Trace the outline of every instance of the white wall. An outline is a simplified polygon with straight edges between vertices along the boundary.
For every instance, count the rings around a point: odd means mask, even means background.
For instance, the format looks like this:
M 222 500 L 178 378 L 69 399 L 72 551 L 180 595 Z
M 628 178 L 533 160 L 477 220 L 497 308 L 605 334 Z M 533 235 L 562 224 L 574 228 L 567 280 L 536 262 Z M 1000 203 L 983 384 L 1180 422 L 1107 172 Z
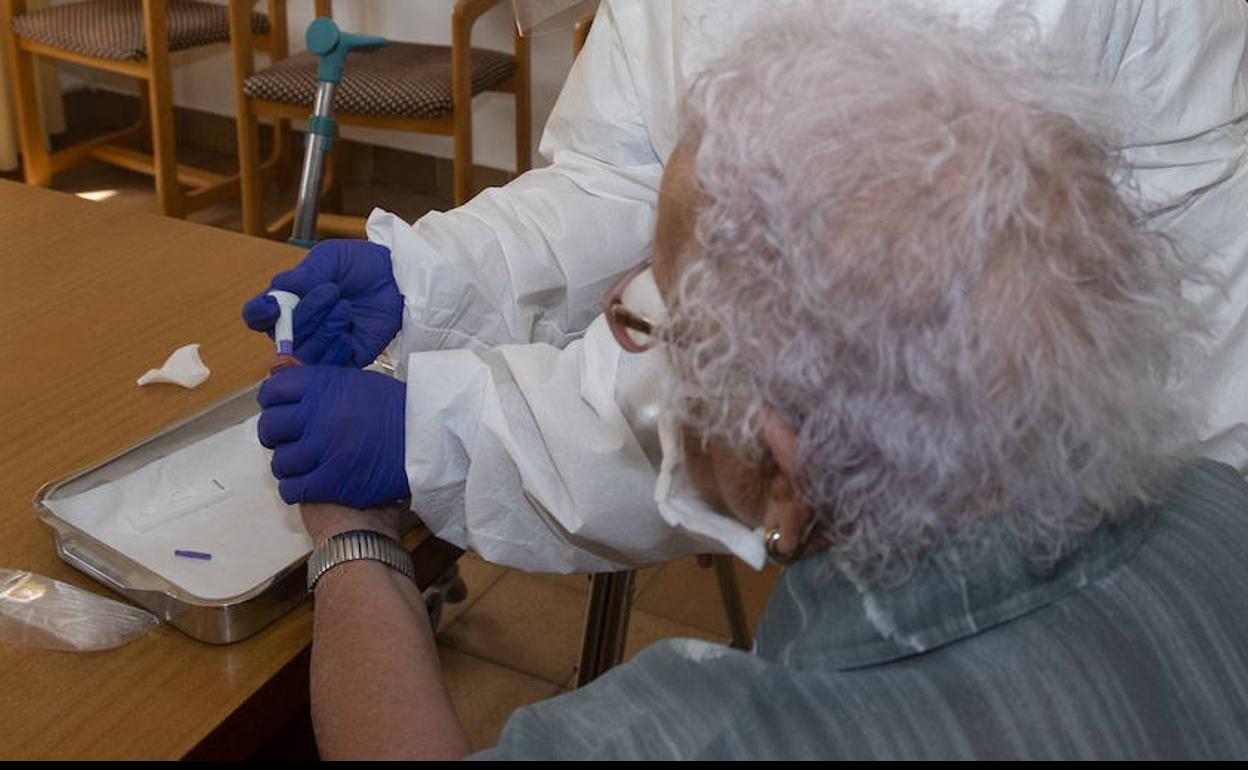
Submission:
M 450 44 L 450 14 L 456 0 L 335 0 L 333 13 L 339 26 L 348 31 L 382 35 L 393 40 L 425 43 Z M 173 91 L 176 105 L 233 116 L 232 71 L 228 48 L 225 44 L 174 55 Z M 534 37 L 531 45 L 534 164 L 542 163 L 535 150 L 543 127 L 572 62 L 570 29 Z M 484 93 L 474 100 L 474 163 L 504 170 L 514 170 L 513 98 L 508 94 Z M 448 158 L 452 156 L 451 138 L 351 127 L 343 127 L 344 137 Z M 477 21 L 473 37 L 473 46 L 511 52 L 513 19 L 510 2 L 503 2 Z M 67 88 L 89 86 L 137 94 L 137 83 L 122 76 L 62 63 L 62 87 Z M 302 49 L 304 30 L 313 17 L 312 0 L 290 0 L 288 7 L 291 50 Z M 263 55 L 257 57 L 258 65 L 263 66 Z M 54 5 L 73 0 L 53 0 Z M 211 0 L 223 5 L 226 0 Z

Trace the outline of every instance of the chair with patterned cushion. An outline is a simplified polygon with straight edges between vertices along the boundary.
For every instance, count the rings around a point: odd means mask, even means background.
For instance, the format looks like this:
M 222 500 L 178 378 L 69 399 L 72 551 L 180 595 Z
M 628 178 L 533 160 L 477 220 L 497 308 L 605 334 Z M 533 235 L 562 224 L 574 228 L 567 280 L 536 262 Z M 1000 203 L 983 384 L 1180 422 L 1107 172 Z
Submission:
M 505 0 L 459 0 L 452 11 L 450 47 L 392 41 L 376 51 L 355 51 L 348 56 L 343 76 L 334 93 L 333 115 L 339 124 L 453 136 L 453 194 L 455 205 L 465 203 L 472 193 L 472 96 L 485 91 L 499 91 L 515 95 L 515 131 L 517 172 L 529 169 L 531 159 L 528 40 L 515 34 L 515 55 L 470 47 L 472 29 L 479 16 Z M 317 58 L 305 51 L 285 58 L 275 53 L 269 67 L 255 72 L 247 35 L 234 40 L 244 232 L 279 237 L 285 234 L 293 219 L 293 209 L 271 223 L 262 222 L 256 117 L 266 117 L 277 122 L 306 119 L 311 112 L 316 88 Z M 363 231 L 363 219 L 321 212 L 317 229 L 324 233 L 359 236 Z M 232 25 L 242 28 L 255 0 L 230 0 Z M 315 0 L 316 15 L 331 16 L 330 0 Z M 274 44 L 284 52 L 287 44 L 283 38 Z M 332 180 L 334 165 L 332 158 L 326 175 Z M 274 24 L 279 37 L 285 28 Z
M 227 8 L 199 0 L 87 0 L 28 12 L 25 0 L 0 0 L 0 37 L 9 58 L 26 183 L 48 186 L 54 174 L 90 158 L 153 175 L 161 212 L 175 217 L 237 195 L 238 177 L 222 175 L 177 163 L 171 83 L 171 53 L 228 41 L 230 33 Z M 44 56 L 135 77 L 142 83 L 140 116 L 133 125 L 54 152 L 48 150 L 35 95 L 34 56 Z M 264 48 L 269 49 L 268 20 L 263 14 L 250 14 L 248 31 Z M 138 148 L 150 131 L 151 154 Z

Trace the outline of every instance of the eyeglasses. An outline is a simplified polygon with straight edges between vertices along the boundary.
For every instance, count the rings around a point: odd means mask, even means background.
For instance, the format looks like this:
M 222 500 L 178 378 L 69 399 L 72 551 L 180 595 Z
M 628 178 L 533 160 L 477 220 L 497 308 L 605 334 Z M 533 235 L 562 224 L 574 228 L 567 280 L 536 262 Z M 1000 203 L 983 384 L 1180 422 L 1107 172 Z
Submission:
M 623 349 L 633 353 L 644 352 L 656 346 L 660 340 L 660 330 L 667 313 L 653 276 L 651 260 L 647 259 L 622 276 L 603 297 L 602 308 L 612 334 Z

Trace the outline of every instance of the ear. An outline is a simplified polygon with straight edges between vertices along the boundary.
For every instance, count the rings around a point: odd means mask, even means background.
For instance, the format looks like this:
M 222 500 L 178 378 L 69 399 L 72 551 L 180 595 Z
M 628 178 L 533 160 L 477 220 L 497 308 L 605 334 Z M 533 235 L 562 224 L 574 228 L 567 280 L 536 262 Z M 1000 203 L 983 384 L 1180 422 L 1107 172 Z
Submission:
M 796 481 L 797 471 L 797 437 L 795 429 L 770 409 L 764 407 L 761 419 L 761 431 L 763 443 L 768 447 L 780 470 L 792 482 Z
M 779 551 L 783 554 L 794 555 L 805 545 L 801 542 L 814 511 L 802 498 L 798 491 L 797 476 L 797 432 L 785 421 L 770 410 L 765 409 L 761 418 L 761 439 L 770 451 L 780 473 L 769 486 L 765 502 L 763 527 L 780 531 Z

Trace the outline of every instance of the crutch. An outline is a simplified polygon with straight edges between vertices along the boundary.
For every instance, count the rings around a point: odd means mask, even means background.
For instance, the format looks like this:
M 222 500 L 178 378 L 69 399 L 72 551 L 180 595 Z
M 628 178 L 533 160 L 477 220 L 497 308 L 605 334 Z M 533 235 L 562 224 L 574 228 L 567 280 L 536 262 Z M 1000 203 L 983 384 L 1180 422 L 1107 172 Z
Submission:
M 387 41 L 380 37 L 350 34 L 341 31 L 333 20 L 327 17 L 319 17 L 310 24 L 306 31 L 305 42 L 308 51 L 319 57 L 318 82 L 313 111 L 308 121 L 305 148 L 293 226 L 289 243 L 305 248 L 311 248 L 315 242 L 320 190 L 323 178 L 325 156 L 331 149 L 337 130 L 337 124 L 332 115 L 332 105 L 335 88 L 341 80 L 347 55 L 353 50 L 374 50 L 385 45 Z
M 318 82 L 313 111 L 308 122 L 305 148 L 292 233 L 288 243 L 310 249 L 315 242 L 320 190 L 324 173 L 325 155 L 331 151 L 338 127 L 332 115 L 333 92 L 341 80 L 347 55 L 354 50 L 375 50 L 387 44 L 386 38 L 345 33 L 329 17 L 318 17 L 308 27 L 305 37 L 306 50 L 319 57 Z M 453 562 L 424 593 L 433 627 L 437 628 L 443 604 L 463 601 L 468 591 Z

